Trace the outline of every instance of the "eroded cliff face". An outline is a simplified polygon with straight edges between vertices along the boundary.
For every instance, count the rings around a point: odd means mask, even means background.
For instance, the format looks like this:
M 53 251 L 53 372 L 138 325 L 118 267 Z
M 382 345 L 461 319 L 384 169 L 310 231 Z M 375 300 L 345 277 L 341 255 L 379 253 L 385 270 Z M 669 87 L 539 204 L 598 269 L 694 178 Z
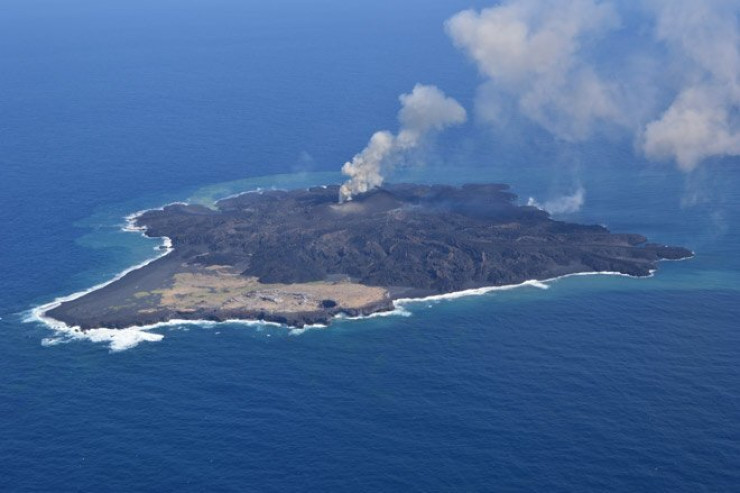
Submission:
M 651 244 L 640 234 L 612 234 L 605 227 L 571 224 L 553 220 L 545 211 L 518 204 L 506 185 L 433 186 L 404 184 L 384 187 L 358 196 L 350 202 L 337 204 L 338 186 L 291 191 L 270 191 L 247 193 L 217 202 L 217 209 L 185 205 L 173 205 L 144 213 L 136 221 L 150 236 L 171 238 L 173 252 L 103 288 L 49 311 L 49 316 L 83 328 L 141 325 L 178 318 L 221 320 L 232 318 L 264 319 L 300 326 L 310 323 L 325 323 L 339 313 L 362 314 L 391 309 L 393 298 L 439 294 L 486 286 L 515 284 L 534 279 L 541 280 L 578 272 L 616 272 L 637 276 L 648 276 L 660 259 L 679 259 L 693 255 L 684 248 Z

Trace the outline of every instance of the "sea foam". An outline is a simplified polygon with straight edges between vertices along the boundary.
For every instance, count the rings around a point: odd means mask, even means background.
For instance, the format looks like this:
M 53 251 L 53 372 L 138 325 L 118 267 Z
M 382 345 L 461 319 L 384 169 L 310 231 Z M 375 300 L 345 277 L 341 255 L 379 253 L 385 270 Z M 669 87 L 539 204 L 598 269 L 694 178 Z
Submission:
M 505 285 L 483 287 L 417 298 L 401 298 L 394 300 L 394 305 L 398 307 L 404 307 L 409 304 L 459 299 L 460 298 L 486 295 L 498 291 L 506 291 L 529 286 L 544 290 L 550 289 L 549 283 L 573 276 L 581 276 L 602 275 L 617 276 L 635 278 L 651 277 L 655 274 L 655 269 L 651 269 L 648 276 L 634 276 L 618 272 L 608 271 L 571 273 L 542 280 L 527 280 L 521 283 Z
M 39 321 L 44 323 L 55 332 L 55 336 L 42 339 L 43 346 L 52 346 L 76 340 L 86 340 L 96 343 L 107 343 L 112 353 L 135 347 L 142 342 L 157 342 L 163 339 L 164 335 L 150 331 L 167 327 L 178 328 L 189 326 L 212 327 L 224 324 L 232 324 L 253 327 L 280 327 L 289 329 L 288 335 L 298 336 L 310 330 L 327 328 L 322 324 L 315 324 L 302 327 L 292 327 L 277 323 L 259 320 L 230 319 L 223 321 L 176 319 L 144 326 L 135 326 L 122 329 L 99 328 L 82 331 L 79 327 L 67 325 L 44 314 L 62 303 L 81 297 L 90 292 L 101 288 L 119 279 L 128 273 L 145 265 L 170 252 L 168 251 L 159 256 L 128 269 L 109 281 L 72 295 L 55 299 L 53 302 L 34 308 L 25 321 Z M 547 283 L 574 276 L 607 275 L 634 278 L 641 278 L 617 272 L 604 271 L 574 273 L 543 280 L 529 280 L 518 284 L 484 287 L 418 298 L 401 298 L 394 301 L 394 309 L 360 316 L 349 316 L 342 314 L 335 316 L 335 320 L 359 320 L 395 316 L 409 317 L 414 314 L 409 310 L 409 306 L 418 303 L 460 299 L 465 297 L 480 296 L 499 291 L 506 291 L 529 286 L 545 290 L 551 287 Z M 651 277 L 655 271 L 651 270 L 650 275 L 644 277 Z
M 24 322 L 42 322 L 54 332 L 54 336 L 43 339 L 41 344 L 48 347 L 75 340 L 87 340 L 98 343 L 102 342 L 108 343 L 111 351 L 120 351 L 134 347 L 141 342 L 155 342 L 163 339 L 164 335 L 148 332 L 156 326 L 131 327 L 123 329 L 98 328 L 84 331 L 78 326 L 71 326 L 63 322 L 47 316 L 47 312 L 56 308 L 65 302 L 72 301 L 104 287 L 170 253 L 173 249 L 171 239 L 167 237 L 162 237 L 162 243 L 154 249 L 160 250 L 160 254 L 124 270 L 109 280 L 82 291 L 77 292 L 70 295 L 59 297 L 48 303 L 32 308 L 24 318 Z M 125 223 L 121 229 L 126 232 L 136 232 L 146 237 L 146 227 L 136 225 L 136 219 L 152 208 L 133 213 L 125 217 Z
M 218 322 L 207 320 L 194 320 L 176 319 L 143 326 L 133 326 L 121 329 L 101 328 L 83 330 L 78 326 L 72 326 L 48 316 L 46 314 L 63 303 L 77 299 L 117 281 L 126 275 L 149 264 L 170 253 L 173 249 L 172 240 L 167 237 L 161 237 L 161 244 L 155 248 L 160 254 L 124 270 L 109 280 L 72 294 L 56 298 L 51 302 L 37 306 L 28 311 L 23 318 L 23 322 L 39 322 L 45 324 L 55 334 L 42 340 L 42 345 L 48 347 L 66 343 L 77 340 L 85 340 L 96 343 L 107 343 L 112 353 L 135 347 L 142 342 L 157 342 L 163 339 L 165 335 L 150 331 L 167 327 L 177 328 L 187 326 L 211 327 L 220 324 L 236 324 L 251 327 L 264 327 L 269 326 L 284 327 L 280 324 L 266 321 L 233 319 Z M 121 231 L 141 234 L 145 238 L 147 227 L 136 225 L 136 220 L 147 211 L 161 210 L 170 205 L 188 205 L 184 202 L 172 202 L 161 207 L 141 210 L 125 216 Z M 301 333 L 308 329 L 326 327 L 321 325 L 303 327 L 304 330 L 294 328 L 296 334 Z
M 222 321 L 176 319 L 144 326 L 134 326 L 121 329 L 103 328 L 90 329 L 83 331 L 79 326 L 72 326 L 50 317 L 45 314 L 65 302 L 72 301 L 104 287 L 120 279 L 132 271 L 139 269 L 168 254 L 173 250 L 172 241 L 167 237 L 162 237 L 162 243 L 154 249 L 162 251 L 159 255 L 126 269 L 109 280 L 82 291 L 54 299 L 53 301 L 31 309 L 24 318 L 24 322 L 41 322 L 53 331 L 55 335 L 42 339 L 42 346 L 53 346 L 77 340 L 86 340 L 96 343 L 107 343 L 111 352 L 123 351 L 135 347 L 142 342 L 157 342 L 163 339 L 165 335 L 151 331 L 167 327 L 178 327 L 191 326 L 208 327 L 220 324 L 235 324 L 253 327 L 287 327 L 279 323 L 256 320 L 235 319 Z M 541 289 L 550 289 L 547 283 L 573 276 L 598 275 L 611 275 L 629 277 L 639 277 L 617 272 L 604 271 L 602 272 L 583 272 L 568 274 L 544 280 L 528 280 L 518 284 L 484 287 L 418 298 L 402 298 L 394 300 L 394 309 L 361 316 L 348 316 L 341 314 L 334 317 L 338 320 L 357 320 L 395 316 L 410 317 L 412 313 L 407 306 L 412 304 L 456 299 L 473 296 L 479 296 L 498 291 L 504 291 L 529 286 Z M 125 222 L 121 229 L 126 232 L 134 232 L 146 237 L 146 227 L 137 225 L 136 220 L 145 213 L 152 210 L 162 210 L 169 205 L 188 204 L 184 202 L 174 202 L 158 208 L 141 210 L 124 217 Z M 300 335 L 310 330 L 326 328 L 322 323 L 300 327 L 288 327 L 290 335 Z M 241 193 L 259 193 L 261 189 Z M 648 277 L 653 277 L 655 270 L 651 270 Z

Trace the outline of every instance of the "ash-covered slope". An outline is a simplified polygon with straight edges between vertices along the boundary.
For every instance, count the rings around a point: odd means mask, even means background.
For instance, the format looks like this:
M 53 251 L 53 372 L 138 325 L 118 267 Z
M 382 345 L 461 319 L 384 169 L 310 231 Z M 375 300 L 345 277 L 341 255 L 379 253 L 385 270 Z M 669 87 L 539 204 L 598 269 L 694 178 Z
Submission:
M 198 206 L 175 205 L 147 212 L 138 219 L 138 225 L 146 227 L 148 236 L 170 237 L 178 257 L 189 263 L 237 267 L 245 276 L 257 276 L 262 283 L 299 283 L 347 277 L 361 284 L 390 288 L 393 295 L 442 293 L 484 286 L 504 285 L 580 272 L 610 271 L 639 276 L 648 275 L 660 259 L 678 259 L 691 256 L 691 252 L 683 248 L 651 244 L 639 234 L 613 234 L 603 227 L 578 225 L 552 220 L 547 213 L 532 207 L 515 205 L 516 196 L 504 185 L 466 185 L 462 187 L 401 184 L 384 187 L 356 197 L 352 202 L 337 204 L 338 186 L 292 191 L 269 191 L 249 193 L 220 201 L 216 211 Z

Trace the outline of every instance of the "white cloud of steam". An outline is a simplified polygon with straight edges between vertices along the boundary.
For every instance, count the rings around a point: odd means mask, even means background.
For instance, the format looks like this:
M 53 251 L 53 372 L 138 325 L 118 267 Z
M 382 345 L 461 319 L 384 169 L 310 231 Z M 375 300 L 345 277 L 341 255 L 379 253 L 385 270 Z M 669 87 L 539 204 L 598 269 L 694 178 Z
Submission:
M 654 158 L 673 158 L 683 170 L 691 170 L 701 161 L 711 156 L 740 155 L 740 130 L 737 125 L 733 125 L 731 119 L 731 107 L 726 95 L 719 89 L 699 85 L 682 91 L 670 107 L 659 119 L 648 124 L 644 133 L 643 149 L 648 156 Z
M 418 147 L 426 136 L 435 131 L 440 131 L 447 127 L 465 122 L 467 118 L 466 110 L 455 100 L 446 96 L 437 86 L 417 84 L 410 93 L 398 96 L 402 106 L 398 116 L 401 128 L 396 136 L 386 130 L 376 132 L 371 138 L 367 146 L 350 161 L 345 163 L 342 168 L 342 173 L 350 178 L 340 187 L 340 202 L 352 199 L 353 194 L 363 193 L 383 184 L 385 168 L 390 165 L 393 159 L 414 148 Z
M 445 27 L 453 42 L 475 62 L 486 80 L 479 89 L 476 110 L 480 117 L 498 123 L 508 104 L 558 137 L 570 141 L 586 140 L 596 129 L 620 127 L 633 133 L 646 156 L 652 159 L 674 159 L 683 170 L 690 170 L 711 156 L 740 156 L 740 5 L 737 0 L 649 0 L 642 4 L 615 1 L 579 0 L 560 2 L 553 0 L 506 0 L 499 5 L 478 11 L 470 10 L 459 12 L 447 21 Z M 626 21 L 639 26 L 640 42 L 625 44 L 623 26 Z
M 449 126 L 464 123 L 466 119 L 466 111 L 455 99 L 447 97 L 437 86 L 416 84 L 411 93 L 398 96 L 402 106 L 398 116 L 403 132 L 412 133 L 419 137 L 431 130 L 441 130 Z
M 564 214 L 577 212 L 581 209 L 585 201 L 585 190 L 583 187 L 579 187 L 573 194 L 561 196 L 547 201 L 543 204 L 541 204 L 532 197 L 528 199 L 527 205 L 536 207 L 552 214 Z
M 682 169 L 690 170 L 703 160 L 712 156 L 740 156 L 740 125 L 737 120 L 740 109 L 740 30 L 738 26 L 740 7 L 736 1 L 717 0 L 701 2 L 689 0 L 658 0 L 653 3 L 657 19 L 656 38 L 668 46 L 681 63 L 685 80 L 678 94 L 667 110 L 657 119 L 647 124 L 643 137 L 643 149 L 650 158 L 674 158 Z
M 396 137 L 388 131 L 377 131 L 371 138 L 366 148 L 355 156 L 351 162 L 346 162 L 342 168 L 342 173 L 350 178 L 340 189 L 340 200 L 349 200 L 353 194 L 365 192 L 382 184 L 384 179 L 381 173 L 382 163 L 395 147 Z
M 481 72 L 492 82 L 479 93 L 479 105 L 485 106 L 479 114 L 494 117 L 487 107 L 502 95 L 514 98 L 521 112 L 561 138 L 568 140 L 587 138 L 596 120 L 622 120 L 619 106 L 615 103 L 617 87 L 603 80 L 579 55 L 583 44 L 604 32 L 614 29 L 620 24 L 612 5 L 591 0 L 575 0 L 568 2 L 552 0 L 515 0 L 477 12 L 470 10 L 460 12 L 446 22 L 446 29 L 456 45 L 468 54 L 477 64 Z

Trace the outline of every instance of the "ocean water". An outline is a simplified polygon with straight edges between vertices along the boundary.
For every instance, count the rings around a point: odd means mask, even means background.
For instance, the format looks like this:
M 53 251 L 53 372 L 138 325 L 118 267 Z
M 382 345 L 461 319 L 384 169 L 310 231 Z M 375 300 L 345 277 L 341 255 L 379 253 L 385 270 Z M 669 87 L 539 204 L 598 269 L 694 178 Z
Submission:
M 524 202 L 530 195 L 542 201 L 584 186 L 587 198 L 583 210 L 560 218 L 644 234 L 654 241 L 688 246 L 697 253 L 690 261 L 662 263 L 654 278 L 583 276 L 453 300 L 407 303 L 399 316 L 337 321 L 332 327 L 301 332 L 258 324 L 175 325 L 152 330 L 158 341 L 69 340 L 26 318 L 33 307 L 93 286 L 156 254 L 157 241 L 121 231 L 126 214 L 178 200 L 210 204 L 219 197 L 260 187 L 290 188 L 340 181 L 339 168 L 378 129 L 396 127 L 397 96 L 419 82 L 436 84 L 471 108 L 480 78 L 444 35 L 442 21 L 458 10 L 486 2 L 278 2 L 121 2 L 5 0 L 0 18 L 0 51 L 4 68 L 0 81 L 0 335 L 0 491 L 739 491 L 740 455 L 740 167 L 737 159 L 718 160 L 687 177 L 668 164 L 647 163 L 634 152 L 631 140 L 605 136 L 577 146 L 561 143 L 522 123 L 498 133 L 474 123 L 448 133 L 420 159 L 425 165 L 397 170 L 392 180 L 452 183 L 491 181 L 510 183 Z

